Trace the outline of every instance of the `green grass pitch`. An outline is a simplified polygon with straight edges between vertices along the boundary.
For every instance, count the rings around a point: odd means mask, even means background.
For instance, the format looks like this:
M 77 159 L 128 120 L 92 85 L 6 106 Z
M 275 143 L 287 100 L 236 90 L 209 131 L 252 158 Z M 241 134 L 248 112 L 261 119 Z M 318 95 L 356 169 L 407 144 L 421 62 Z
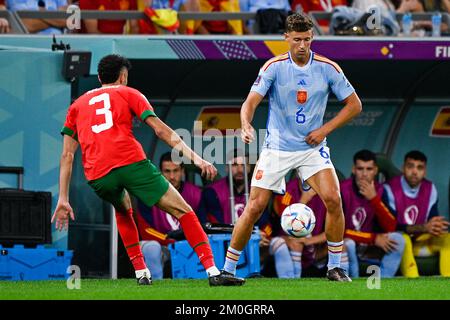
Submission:
M 351 283 L 338 283 L 319 278 L 289 279 L 260 278 L 254 279 L 248 279 L 245 285 L 241 287 L 209 287 L 206 280 L 173 280 L 167 279 L 155 281 L 152 286 L 138 287 L 134 279 L 105 280 L 81 279 L 81 289 L 69 290 L 66 285 L 66 281 L 24 281 L 20 282 L 0 281 L 0 300 L 147 300 L 319 300 L 416 300 L 450 300 L 450 278 L 434 277 L 422 277 L 417 279 L 396 278 L 392 279 L 381 279 L 380 289 L 368 289 L 366 278 L 356 279 Z

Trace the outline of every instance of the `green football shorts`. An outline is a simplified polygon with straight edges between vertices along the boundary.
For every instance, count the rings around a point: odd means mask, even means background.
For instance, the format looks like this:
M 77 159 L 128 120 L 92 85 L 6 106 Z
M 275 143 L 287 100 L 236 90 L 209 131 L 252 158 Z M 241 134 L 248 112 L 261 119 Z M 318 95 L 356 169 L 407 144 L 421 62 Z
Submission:
M 167 191 L 169 187 L 169 183 L 157 168 L 148 159 L 144 160 L 111 170 L 108 174 L 98 179 L 87 182 L 94 190 L 98 196 L 116 206 L 121 205 L 124 195 L 124 189 L 150 207 L 157 203 Z

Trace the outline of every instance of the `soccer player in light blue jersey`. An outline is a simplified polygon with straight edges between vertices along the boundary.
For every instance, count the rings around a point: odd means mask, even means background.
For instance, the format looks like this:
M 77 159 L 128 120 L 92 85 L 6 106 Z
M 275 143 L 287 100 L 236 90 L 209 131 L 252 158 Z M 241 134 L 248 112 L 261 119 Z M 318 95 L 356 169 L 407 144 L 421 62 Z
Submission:
M 296 169 L 300 177 L 310 185 L 323 201 L 327 209 L 325 230 L 328 244 L 328 267 L 327 278 L 334 281 L 352 281 L 340 266 L 344 229 L 344 217 L 340 195 L 339 184 L 326 142 L 326 136 L 339 127 L 343 125 L 360 113 L 362 109 L 361 102 L 352 86 L 345 77 L 340 67 L 334 62 L 313 52 L 310 48 L 313 37 L 313 23 L 307 15 L 302 13 L 295 13 L 287 17 L 285 39 L 289 46 L 289 51 L 266 62 L 261 69 L 241 110 L 242 141 L 250 144 L 254 139 L 254 130 L 251 124 L 255 110 L 267 93 L 269 97 L 269 111 L 265 141 L 252 179 L 250 197 L 243 213 L 236 223 L 222 273 L 230 276 L 234 275 L 240 255 L 251 235 L 254 225 L 269 202 L 272 192 L 285 193 L 285 176 L 291 169 Z M 330 91 L 345 105 L 338 114 L 328 122 L 323 125 L 323 118 Z

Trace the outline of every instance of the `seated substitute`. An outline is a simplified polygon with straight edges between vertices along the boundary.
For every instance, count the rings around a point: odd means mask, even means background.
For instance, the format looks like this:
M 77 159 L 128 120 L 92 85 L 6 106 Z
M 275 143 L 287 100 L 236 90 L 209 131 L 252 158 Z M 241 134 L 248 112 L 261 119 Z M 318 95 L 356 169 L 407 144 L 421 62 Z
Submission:
M 345 242 L 348 254 L 350 276 L 359 277 L 359 261 L 364 261 L 373 264 L 380 264 L 380 277 L 394 277 L 398 270 L 404 249 L 405 242 L 400 232 L 395 232 L 396 226 L 396 219 L 392 209 L 389 209 L 387 195 L 382 185 L 375 180 L 378 170 L 376 163 L 376 155 L 368 150 L 361 150 L 356 153 L 353 158 L 352 177 L 344 181 L 340 184 L 345 220 Z
M 402 231 L 405 241 L 405 252 L 400 266 L 402 274 L 406 277 L 411 278 L 419 277 L 419 273 L 415 258 L 421 256 L 429 256 L 435 254 L 439 254 L 440 258 L 439 267 L 441 276 L 450 277 L 450 236 L 448 232 L 449 223 L 444 217 L 439 215 L 438 208 L 438 197 L 437 190 L 434 184 L 426 178 L 427 157 L 420 151 L 413 150 L 407 153 L 404 158 L 403 171 L 402 175 L 392 178 L 385 186 L 389 199 L 390 205 L 397 211 L 397 230 Z
M 287 183 L 286 187 L 286 191 L 284 195 L 275 195 L 274 199 L 273 212 L 271 216 L 271 225 L 273 229 L 273 236 L 270 243 L 270 252 L 274 257 L 275 267 L 278 277 L 283 278 L 299 278 L 305 276 L 320 275 L 322 276 L 326 274 L 326 265 L 328 261 L 327 242 L 324 229 L 324 225 L 326 213 L 326 209 L 320 197 L 308 186 L 302 183 L 300 178 L 296 177 Z M 282 230 L 280 219 L 283 212 L 286 207 L 295 203 L 303 203 L 310 207 L 313 211 L 316 219 L 316 223 L 311 235 L 307 237 L 297 238 L 288 235 Z M 341 258 L 341 267 L 347 272 L 349 267 L 343 262 L 346 261 L 346 252 L 344 246 Z
M 244 166 L 246 165 L 248 169 L 248 188 L 250 188 L 250 182 L 252 173 L 252 169 L 249 163 L 249 155 L 238 149 L 234 149 L 228 154 L 227 158 L 232 164 L 230 173 L 229 164 L 226 165 L 227 176 L 216 181 L 207 186 L 203 191 L 198 215 L 201 222 L 208 221 L 214 223 L 221 223 L 230 224 L 237 220 L 243 212 L 246 204 L 245 185 L 245 173 Z M 264 263 L 269 246 L 271 230 L 268 218 L 268 210 L 266 209 L 257 223 L 260 233 L 261 240 L 259 241 L 261 264 Z M 234 208 L 231 207 L 230 198 L 231 198 L 230 189 L 230 175 L 231 173 L 233 184 L 233 188 Z
M 181 229 L 179 221 L 170 214 L 156 206 L 149 207 L 139 200 L 136 217 L 138 229 L 141 239 L 141 249 L 148 267 L 152 273 L 153 279 L 162 279 L 164 274 L 164 267 L 166 262 L 170 261 L 170 253 L 167 247 L 168 243 L 173 243 L 174 239 L 168 239 L 169 232 Z M 183 163 L 178 163 L 173 161 L 171 152 L 167 152 L 160 157 L 160 169 L 162 174 L 180 194 L 183 198 L 192 208 L 194 212 L 197 212 L 199 206 L 201 194 L 201 189 L 197 186 L 187 181 L 183 181 L 184 175 L 184 170 Z

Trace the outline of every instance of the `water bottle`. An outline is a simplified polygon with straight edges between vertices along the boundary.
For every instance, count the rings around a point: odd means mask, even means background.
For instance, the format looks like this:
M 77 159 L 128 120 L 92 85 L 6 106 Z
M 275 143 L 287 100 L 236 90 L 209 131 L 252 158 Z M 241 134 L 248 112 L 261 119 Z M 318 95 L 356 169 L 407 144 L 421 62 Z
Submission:
M 403 34 L 405 36 L 409 36 L 411 35 L 412 27 L 413 23 L 411 13 L 405 13 L 402 18 L 402 22 Z
M 442 17 L 441 14 L 438 12 L 436 12 L 432 17 L 432 37 L 440 37 L 441 35 L 441 28 L 440 30 Z

